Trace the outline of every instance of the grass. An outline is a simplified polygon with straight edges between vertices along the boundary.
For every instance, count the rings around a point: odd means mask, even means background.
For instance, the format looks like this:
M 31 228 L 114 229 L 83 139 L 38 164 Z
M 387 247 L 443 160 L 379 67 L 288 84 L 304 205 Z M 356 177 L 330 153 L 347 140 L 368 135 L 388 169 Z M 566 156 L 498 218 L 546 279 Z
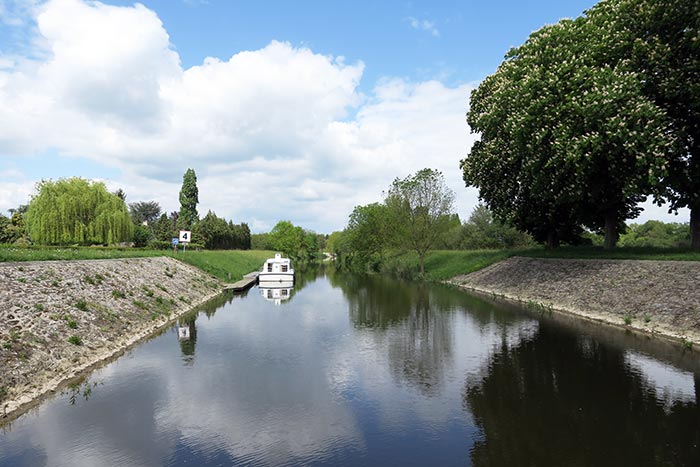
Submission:
M 68 338 L 68 342 L 72 344 L 77 346 L 81 346 L 83 343 L 82 339 L 78 336 L 77 335 L 73 335 Z
M 700 252 L 687 249 L 667 248 L 619 248 L 609 251 L 602 248 L 589 246 L 581 247 L 564 246 L 553 250 L 549 250 L 542 247 L 508 250 L 438 250 L 429 252 L 426 256 L 425 265 L 425 278 L 434 281 L 440 281 L 449 279 L 461 274 L 471 273 L 513 256 L 520 256 L 542 258 L 583 259 L 651 260 L 700 261 Z M 382 266 L 383 271 L 402 277 L 415 278 L 419 277 L 419 260 L 417 254 L 413 252 L 409 252 L 390 257 L 385 260 Z
M 113 289 L 115 290 L 112 290 L 112 294 L 113 298 L 117 299 L 121 299 L 126 298 L 126 294 L 123 292 L 117 289 Z
M 606 250 L 601 247 L 587 246 L 564 246 L 559 248 L 550 250 L 541 247 L 522 250 L 516 253 L 521 256 L 548 258 L 591 259 L 610 259 L 651 260 L 699 261 L 700 261 L 700 251 L 694 251 L 689 249 L 671 248 L 645 247 L 620 247 L 613 250 Z
M 169 250 L 154 250 L 134 248 L 94 247 L 80 247 L 76 246 L 66 247 L 35 246 L 19 247 L 14 245 L 0 244 L 0 262 L 48 261 L 53 260 L 111 259 L 120 258 L 154 257 L 163 256 L 171 257 L 199 268 L 215 276 L 224 281 L 235 281 L 241 279 L 246 273 L 259 269 L 265 260 L 274 255 L 273 251 L 253 250 L 210 250 L 178 252 L 174 254 Z M 90 277 L 90 282 L 96 284 L 101 283 L 104 277 Z M 164 272 L 166 276 L 173 277 L 177 272 L 167 269 Z M 58 280 L 51 284 L 58 287 Z
M 261 250 L 223 250 L 211 251 L 204 250 L 200 251 L 188 251 L 184 253 L 180 252 L 175 257 L 179 260 L 199 268 L 213 275 L 226 282 L 231 282 L 239 280 L 246 274 L 252 271 L 260 269 L 265 260 L 275 255 L 274 252 Z

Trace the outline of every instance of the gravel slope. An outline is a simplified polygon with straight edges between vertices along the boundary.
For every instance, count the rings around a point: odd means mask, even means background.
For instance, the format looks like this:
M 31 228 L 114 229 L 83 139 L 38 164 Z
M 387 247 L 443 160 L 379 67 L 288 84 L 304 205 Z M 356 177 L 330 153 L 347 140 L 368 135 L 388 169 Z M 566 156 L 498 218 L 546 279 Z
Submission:
M 8 419 L 45 394 L 94 365 L 120 352 L 174 320 L 179 316 L 220 293 L 222 285 L 217 279 L 196 268 L 167 257 L 129 259 L 0 263 L 0 395 L 0 413 Z
M 626 326 L 652 333 L 656 333 L 700 344 L 700 262 L 680 261 L 600 260 L 548 259 L 514 257 L 473 273 L 453 278 L 451 282 L 461 287 L 502 296 L 535 306 L 539 305 L 616 325 Z

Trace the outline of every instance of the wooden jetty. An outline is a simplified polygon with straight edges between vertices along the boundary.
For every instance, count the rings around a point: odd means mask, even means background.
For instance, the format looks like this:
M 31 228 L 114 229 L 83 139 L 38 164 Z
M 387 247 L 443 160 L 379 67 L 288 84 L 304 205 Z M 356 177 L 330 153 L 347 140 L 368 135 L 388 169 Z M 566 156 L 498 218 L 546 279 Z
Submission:
M 240 292 L 248 289 L 254 285 L 257 280 L 258 272 L 254 272 L 247 274 L 240 280 L 232 284 L 226 284 L 224 288 L 227 290 L 232 290 L 235 292 Z

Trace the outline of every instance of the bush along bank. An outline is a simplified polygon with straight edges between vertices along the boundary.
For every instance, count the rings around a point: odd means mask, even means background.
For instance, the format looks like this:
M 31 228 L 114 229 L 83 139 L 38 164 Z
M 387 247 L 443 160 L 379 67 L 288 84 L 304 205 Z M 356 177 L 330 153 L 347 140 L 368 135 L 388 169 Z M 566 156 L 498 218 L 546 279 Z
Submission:
M 0 406 L 3 417 L 11 418 L 38 398 L 101 361 L 107 359 L 173 321 L 179 316 L 219 294 L 223 285 L 218 279 L 199 269 L 171 258 L 154 257 L 126 259 L 0 263 L 0 320 L 4 325 L 0 330 Z

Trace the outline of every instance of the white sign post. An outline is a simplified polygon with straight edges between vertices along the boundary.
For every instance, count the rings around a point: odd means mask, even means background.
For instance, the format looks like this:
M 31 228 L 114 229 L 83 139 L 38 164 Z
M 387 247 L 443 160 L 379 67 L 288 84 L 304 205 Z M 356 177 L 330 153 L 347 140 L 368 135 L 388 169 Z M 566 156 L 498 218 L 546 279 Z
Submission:
M 182 230 L 178 232 L 180 233 L 178 238 L 179 242 L 183 244 L 183 251 L 186 251 L 186 246 L 191 240 L 191 231 Z

